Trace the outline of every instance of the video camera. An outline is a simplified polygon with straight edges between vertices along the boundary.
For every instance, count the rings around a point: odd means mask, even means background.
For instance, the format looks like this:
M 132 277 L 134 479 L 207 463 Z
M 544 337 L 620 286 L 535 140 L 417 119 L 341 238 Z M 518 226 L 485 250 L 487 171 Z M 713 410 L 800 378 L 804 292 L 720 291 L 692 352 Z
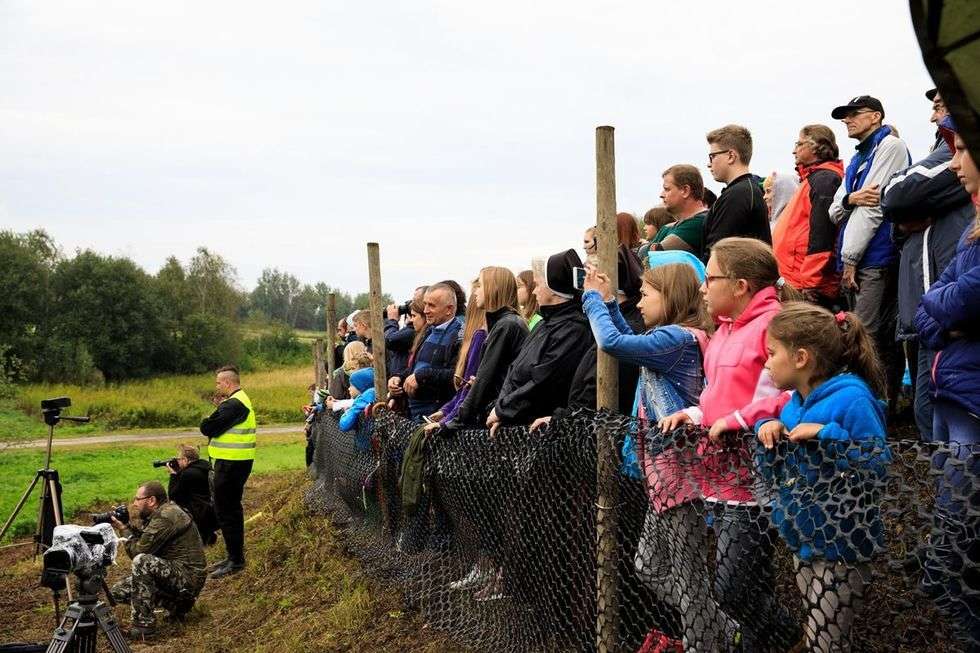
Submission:
M 104 577 L 106 568 L 115 560 L 118 544 L 118 539 L 111 525 L 103 523 L 90 527 L 84 527 L 76 525 L 63 525 L 55 527 L 51 546 L 44 552 L 41 585 L 57 591 L 64 589 L 68 573 L 74 573 L 82 583 L 93 581 L 100 585 Z

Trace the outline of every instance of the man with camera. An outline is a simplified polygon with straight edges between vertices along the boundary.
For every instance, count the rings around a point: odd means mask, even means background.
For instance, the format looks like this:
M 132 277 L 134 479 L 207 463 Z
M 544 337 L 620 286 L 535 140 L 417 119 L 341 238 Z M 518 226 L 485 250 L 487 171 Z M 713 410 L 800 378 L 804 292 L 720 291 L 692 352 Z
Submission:
M 211 472 L 211 466 L 208 461 L 200 459 L 198 449 L 190 445 L 182 444 L 177 447 L 177 456 L 167 461 L 162 461 L 170 475 L 168 485 L 168 493 L 171 501 L 176 503 L 192 516 L 205 546 L 211 546 L 216 540 L 217 520 L 212 502 L 209 476 Z
M 214 507 L 228 557 L 214 566 L 210 571 L 209 578 L 219 578 L 240 572 L 245 568 L 244 545 L 244 513 L 242 503 L 244 488 L 253 466 L 256 446 L 256 417 L 250 399 L 240 386 L 240 378 L 238 368 L 229 365 L 218 369 L 216 376 L 216 396 L 222 398 L 218 403 L 215 411 L 201 422 L 200 432 L 209 439 L 209 456 L 214 462 L 213 496 Z
M 133 500 L 142 527 L 124 524 L 113 514 L 110 519 L 114 527 L 121 531 L 123 548 L 132 560 L 132 574 L 111 588 L 112 597 L 118 602 L 130 603 L 132 610 L 133 627 L 129 632 L 132 639 L 146 639 L 155 634 L 154 608 L 158 605 L 168 610 L 177 620 L 189 612 L 206 581 L 206 561 L 202 541 L 192 518 L 174 502 L 168 500 L 167 493 L 159 481 L 149 481 L 139 486 Z

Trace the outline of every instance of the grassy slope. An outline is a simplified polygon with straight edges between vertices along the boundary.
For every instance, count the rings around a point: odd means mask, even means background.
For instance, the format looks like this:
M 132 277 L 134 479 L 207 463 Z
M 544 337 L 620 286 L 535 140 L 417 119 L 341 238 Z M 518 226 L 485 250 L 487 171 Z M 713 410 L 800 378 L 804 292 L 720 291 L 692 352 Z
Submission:
M 189 651 L 360 651 L 442 653 L 462 650 L 441 636 L 427 630 L 415 614 L 402 612 L 400 595 L 368 578 L 357 563 L 345 555 L 327 519 L 305 515 L 301 498 L 307 486 L 298 472 L 252 477 L 245 495 L 246 516 L 254 518 L 246 528 L 250 565 L 244 574 L 208 583 L 188 621 L 180 626 L 163 623 L 159 637 L 150 644 L 134 644 L 134 652 L 185 653 Z M 24 549 L 0 549 L 0 641 L 41 641 L 50 637 L 52 622 L 49 593 L 37 587 L 37 570 Z M 128 562 L 123 554 L 108 579 L 111 584 L 127 572 Z M 129 625 L 128 609 L 116 607 L 116 614 L 125 628 Z M 207 553 L 212 560 L 222 555 L 220 544 Z
M 94 424 L 86 427 L 58 426 L 64 433 L 127 428 L 193 427 L 214 408 L 209 401 L 214 389 L 213 374 L 165 377 L 92 387 L 69 385 L 34 384 L 23 387 L 16 401 L 16 408 L 27 414 L 27 418 L 13 410 L 10 403 L 0 405 L 0 440 L 44 437 L 46 429 L 39 416 L 39 407 L 41 399 L 65 395 L 72 399 L 73 405 L 66 413 L 92 416 Z M 310 401 L 306 389 L 312 379 L 312 366 L 295 366 L 252 373 L 243 377 L 243 384 L 255 406 L 260 423 L 296 422 L 302 419 L 300 407 Z
M 125 443 L 112 445 L 58 449 L 53 453 L 53 467 L 59 471 L 63 487 L 64 512 L 67 518 L 86 506 L 115 504 L 130 500 L 138 483 L 154 478 L 165 483 L 168 475 L 164 470 L 151 468 L 151 461 L 174 456 L 174 445 L 182 440 L 162 441 L 144 444 Z M 6 520 L 37 470 L 45 463 L 43 449 L 4 451 L 0 457 L 0 524 Z M 257 474 L 290 469 L 302 469 L 305 465 L 304 455 L 305 439 L 300 435 L 287 436 L 268 436 L 267 440 L 260 439 L 255 468 Z M 14 536 L 32 533 L 36 521 L 40 491 L 36 490 L 21 512 L 13 527 Z M 195 445 L 204 439 L 199 437 L 183 439 Z

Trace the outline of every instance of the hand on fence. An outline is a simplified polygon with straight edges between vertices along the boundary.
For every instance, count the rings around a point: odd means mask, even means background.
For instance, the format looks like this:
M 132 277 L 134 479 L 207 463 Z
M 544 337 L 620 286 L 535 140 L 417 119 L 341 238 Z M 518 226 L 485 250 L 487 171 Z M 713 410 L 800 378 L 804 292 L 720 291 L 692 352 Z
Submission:
M 489 435 L 491 439 L 495 437 L 496 432 L 500 425 L 499 420 L 494 407 L 489 415 L 486 422 L 487 427 L 490 429 Z
M 677 412 L 662 419 L 657 423 L 662 432 L 665 433 L 672 431 L 686 423 L 692 422 L 690 416 L 683 412 Z
M 789 432 L 789 440 L 795 442 L 801 442 L 816 437 L 824 425 L 812 423 L 801 423 Z
M 759 429 L 757 434 L 758 438 L 765 448 L 772 449 L 781 437 L 788 435 L 784 424 L 778 420 L 773 420 L 763 424 Z
M 718 418 L 712 425 L 708 433 L 710 440 L 718 445 L 721 441 L 721 437 L 726 431 L 730 430 L 725 419 L 723 418 Z
M 533 432 L 539 429 L 544 430 L 548 430 L 552 417 L 550 416 L 539 418 L 533 421 L 529 429 L 530 432 Z

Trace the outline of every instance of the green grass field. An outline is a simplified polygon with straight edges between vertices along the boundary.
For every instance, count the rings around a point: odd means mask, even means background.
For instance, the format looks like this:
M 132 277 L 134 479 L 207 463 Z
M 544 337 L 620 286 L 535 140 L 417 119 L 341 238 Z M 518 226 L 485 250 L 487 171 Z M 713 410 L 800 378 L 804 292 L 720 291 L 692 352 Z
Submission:
M 154 460 L 171 458 L 174 454 L 174 445 L 181 440 L 158 442 L 143 444 L 126 443 L 54 449 L 52 467 L 59 471 L 63 487 L 64 512 L 67 520 L 79 510 L 99 506 L 129 502 L 140 482 L 156 479 L 166 483 L 168 475 L 164 469 L 154 469 L 150 464 Z M 44 451 L 40 449 L 23 449 L 0 452 L 0 525 L 5 522 L 37 470 L 44 465 Z M 253 473 L 260 474 L 276 471 L 305 468 L 303 435 L 272 437 L 263 442 L 260 435 L 259 447 Z M 14 523 L 12 535 L 21 536 L 32 533 L 37 517 L 40 490 L 36 490 Z M 197 444 L 199 440 L 188 438 L 186 442 Z
M 93 424 L 81 427 L 65 424 L 58 429 L 64 434 L 123 429 L 194 427 L 214 409 L 209 400 L 214 389 L 213 374 L 173 376 L 101 386 L 36 384 L 23 386 L 14 402 L 0 403 L 0 440 L 10 440 L 43 437 L 47 431 L 40 419 L 40 400 L 67 394 L 72 400 L 72 408 L 65 413 L 92 416 Z M 243 375 L 243 385 L 253 402 L 260 424 L 302 421 L 301 405 L 310 402 L 306 389 L 312 381 L 313 369 L 311 365 L 266 370 Z

